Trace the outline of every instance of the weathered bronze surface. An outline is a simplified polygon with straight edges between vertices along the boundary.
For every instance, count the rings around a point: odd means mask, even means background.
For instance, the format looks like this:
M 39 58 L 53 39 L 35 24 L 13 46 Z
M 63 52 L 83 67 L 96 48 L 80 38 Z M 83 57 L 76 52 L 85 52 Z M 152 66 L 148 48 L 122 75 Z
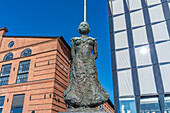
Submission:
M 82 22 L 80 25 L 78 30 L 81 35 L 81 37 L 75 37 L 71 39 L 71 49 L 72 61 L 68 88 L 66 90 L 63 95 L 64 97 L 65 102 L 67 103 L 69 107 L 68 111 L 79 111 L 77 112 L 84 111 L 95 111 L 98 109 L 94 109 L 98 106 L 104 103 L 108 100 L 109 96 L 107 92 L 104 89 L 99 82 L 97 74 L 96 65 L 95 60 L 96 60 L 98 56 L 97 43 L 96 39 L 91 37 L 87 37 L 87 35 L 90 31 L 89 26 L 87 22 Z

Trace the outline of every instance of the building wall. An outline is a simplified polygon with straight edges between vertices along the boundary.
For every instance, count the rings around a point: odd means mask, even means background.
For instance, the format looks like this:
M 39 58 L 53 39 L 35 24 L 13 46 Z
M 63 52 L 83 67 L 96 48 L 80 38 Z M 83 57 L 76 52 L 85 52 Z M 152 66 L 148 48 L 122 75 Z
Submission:
M 169 94 L 170 90 L 169 85 L 170 87 L 170 75 L 169 77 L 170 71 L 169 72 L 170 62 L 170 56 L 169 52 L 170 46 L 170 38 L 169 40 L 170 32 L 170 2 L 167 0 L 108 0 L 109 12 L 110 37 L 112 57 L 112 62 L 114 89 L 114 98 L 115 102 L 116 112 L 145 112 L 169 112 L 170 110 Z
M 99 106 L 98 105 L 98 109 L 100 109 L 105 112 L 108 113 L 115 113 L 115 110 L 113 105 L 109 99 L 107 102 Z
M 10 113 L 13 99 L 13 96 L 17 94 L 25 94 L 23 109 L 23 113 L 30 113 L 34 110 L 37 113 L 55 113 L 59 111 L 65 111 L 67 107 L 63 99 L 62 94 L 68 85 L 69 73 L 70 65 L 70 52 L 69 48 L 65 45 L 61 39 L 56 37 L 57 38 L 43 37 L 45 38 L 37 37 L 7 37 L 3 36 L 2 41 L 0 52 L 0 69 L 3 65 L 7 64 L 12 63 L 12 65 L 9 80 L 8 85 L 0 86 L 0 97 L 5 96 L 5 99 L 2 113 Z M 30 64 L 29 71 L 28 80 L 26 83 L 22 83 L 16 84 L 17 75 L 20 61 L 24 61 L 26 60 L 30 60 Z M 29 48 L 32 50 L 32 54 L 30 56 L 24 57 L 20 57 L 22 52 L 25 48 Z M 11 53 L 9 52 L 13 53 L 13 60 L 3 61 L 4 56 L 8 53 Z M 9 49 L 8 45 L 10 41 L 14 41 L 14 46 L 10 48 Z

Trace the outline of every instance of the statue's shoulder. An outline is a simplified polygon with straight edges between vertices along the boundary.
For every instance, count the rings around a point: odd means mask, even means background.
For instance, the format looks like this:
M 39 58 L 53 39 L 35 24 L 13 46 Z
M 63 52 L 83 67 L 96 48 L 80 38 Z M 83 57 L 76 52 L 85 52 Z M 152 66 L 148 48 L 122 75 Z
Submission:
M 80 39 L 80 37 L 74 37 L 69 41 L 72 41 Z
M 89 37 L 88 38 L 95 41 L 96 39 L 97 41 L 97 38 Z

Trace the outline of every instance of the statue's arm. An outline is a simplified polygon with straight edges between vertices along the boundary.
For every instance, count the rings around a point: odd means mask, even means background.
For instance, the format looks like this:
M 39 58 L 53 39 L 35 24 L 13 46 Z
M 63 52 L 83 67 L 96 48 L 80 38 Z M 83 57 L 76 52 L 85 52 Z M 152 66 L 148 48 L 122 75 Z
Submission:
M 73 62 L 75 58 L 75 49 L 74 44 L 74 40 L 71 40 L 71 52 Z
M 93 53 L 95 61 L 96 60 L 98 56 L 98 50 L 97 45 L 97 41 L 95 40 L 94 44 L 94 48 Z

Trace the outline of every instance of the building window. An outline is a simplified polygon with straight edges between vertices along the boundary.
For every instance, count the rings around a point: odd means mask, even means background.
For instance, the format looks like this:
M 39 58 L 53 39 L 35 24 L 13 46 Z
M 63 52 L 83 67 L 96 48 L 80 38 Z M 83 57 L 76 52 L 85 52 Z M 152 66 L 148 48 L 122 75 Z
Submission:
M 10 53 L 6 54 L 3 61 L 5 61 L 13 59 L 13 53 Z
M 21 57 L 30 56 L 32 52 L 32 50 L 30 49 L 26 49 L 21 53 Z
M 14 41 L 11 41 L 8 45 L 9 48 L 13 47 L 14 43 Z
M 4 101 L 5 97 L 0 97 L 0 113 L 2 113 Z
M 166 96 L 165 97 L 165 108 L 164 111 L 165 109 L 164 113 L 170 113 L 170 95 Z
M 8 82 L 10 74 L 11 66 L 13 64 L 6 64 L 8 65 L 3 65 L 1 70 L 0 79 L 0 86 L 7 85 L 8 85 Z
M 140 103 L 140 113 L 161 113 L 160 109 L 159 100 L 158 102 L 158 97 L 144 97 L 146 98 L 141 98 Z
M 135 48 L 135 52 L 136 58 L 137 66 L 141 66 L 148 65 L 152 64 L 151 59 L 150 50 L 149 45 L 145 45 L 147 46 L 143 46 L 137 47 Z
M 124 50 L 116 51 L 116 59 L 117 69 L 131 68 L 130 67 L 131 64 L 130 63 L 130 58 L 129 49 L 122 49 Z
M 120 98 L 119 102 L 120 101 L 119 105 L 120 103 L 120 113 L 137 113 L 136 110 L 135 98 Z
M 25 95 L 23 94 L 19 95 L 15 95 L 13 96 L 13 100 L 11 109 L 11 113 L 22 113 L 24 100 Z
M 30 60 L 26 60 L 28 61 L 24 61 L 20 62 L 19 68 L 18 72 L 17 79 L 16 83 L 22 83 L 27 82 L 29 70 Z
M 153 66 L 147 66 L 149 67 L 144 67 L 136 69 L 138 70 L 138 74 L 139 82 L 141 96 L 142 95 L 157 94 L 155 79 L 153 70 Z
M 133 81 L 132 74 L 132 70 L 130 69 L 126 70 L 120 71 L 117 72 L 118 78 L 119 93 L 120 98 L 121 97 L 126 96 L 134 96 Z
M 162 78 L 164 89 L 165 94 L 166 93 L 170 92 L 170 86 L 169 88 L 170 85 L 170 81 L 169 83 L 170 78 L 169 74 L 170 76 L 170 69 L 169 71 L 170 67 L 170 64 L 162 64 L 164 65 L 160 65 L 161 76 Z M 170 97 L 169 96 L 169 98 L 170 98 Z M 170 100 L 169 101 L 170 103 Z M 169 107 L 169 109 L 170 109 L 170 108 Z

